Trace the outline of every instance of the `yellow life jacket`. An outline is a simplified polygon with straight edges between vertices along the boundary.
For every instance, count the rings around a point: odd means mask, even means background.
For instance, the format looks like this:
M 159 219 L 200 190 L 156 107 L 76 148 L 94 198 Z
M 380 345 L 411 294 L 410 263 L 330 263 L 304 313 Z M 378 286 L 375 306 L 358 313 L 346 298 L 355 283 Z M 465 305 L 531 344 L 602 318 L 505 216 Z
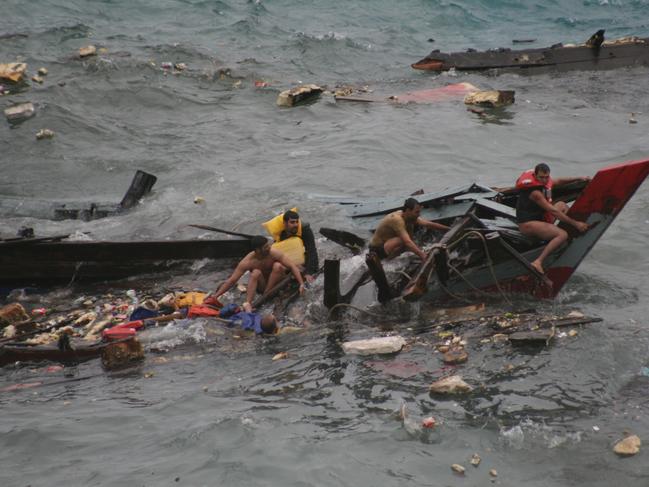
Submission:
M 288 257 L 291 261 L 297 265 L 303 265 L 305 262 L 305 248 L 302 239 L 302 223 L 300 219 L 298 229 L 296 236 L 292 236 L 282 241 L 279 240 L 281 233 L 284 229 L 283 213 L 261 224 L 272 237 L 275 243 L 272 246 L 272 248 L 279 250 Z M 297 212 L 295 207 L 290 210 Z
M 305 248 L 302 239 L 296 236 L 292 236 L 282 241 L 276 242 L 272 245 L 272 248 L 279 250 L 290 260 L 297 265 L 303 265 L 305 262 Z
M 201 305 L 207 295 L 206 293 L 198 292 L 187 292 L 178 294 L 175 299 L 175 306 L 178 308 L 188 307 L 194 305 Z

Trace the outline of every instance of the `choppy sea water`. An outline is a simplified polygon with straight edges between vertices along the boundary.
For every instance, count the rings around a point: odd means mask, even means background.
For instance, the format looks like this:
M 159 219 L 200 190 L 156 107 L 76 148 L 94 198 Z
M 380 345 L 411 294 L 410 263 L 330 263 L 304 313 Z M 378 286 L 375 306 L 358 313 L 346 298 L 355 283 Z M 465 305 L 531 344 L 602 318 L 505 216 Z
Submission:
M 16 127 L 0 125 L 2 236 L 13 236 L 20 226 L 32 226 L 42 235 L 82 231 L 96 238 L 191 238 L 201 233 L 184 225 L 199 222 L 256 234 L 261 221 L 294 204 L 315 229 L 326 226 L 355 230 L 342 208 L 331 203 L 330 196 L 358 197 L 441 189 L 475 180 L 492 185 L 509 185 L 520 172 L 541 159 L 550 163 L 556 176 L 591 175 L 604 165 L 649 155 L 647 68 L 540 75 L 431 75 L 409 67 L 433 49 L 512 47 L 512 38 L 537 38 L 535 46 L 582 41 L 602 27 L 608 37 L 649 34 L 647 1 L 468 2 L 329 2 L 325 3 L 190 1 L 3 1 L 0 23 L 0 62 L 25 61 L 32 73 L 41 66 L 50 70 L 43 83 L 0 99 L 3 108 L 21 100 L 35 103 L 37 116 Z M 352 312 L 333 322 L 320 309 L 322 283 L 317 283 L 304 304 L 313 324 L 305 332 L 269 340 L 237 340 L 205 322 L 189 329 L 180 326 L 144 337 L 150 352 L 143 366 L 126 373 L 104 373 L 95 360 L 68 372 L 37 367 L 6 367 L 0 371 L 2 385 L 44 383 L 37 387 L 0 393 L 2 485 L 370 485 L 484 485 L 490 483 L 488 468 L 496 468 L 498 485 L 645 485 L 649 474 L 643 453 L 622 461 L 610 451 L 625 429 L 648 439 L 646 396 L 649 392 L 646 311 L 649 196 L 643 186 L 590 254 L 556 301 L 539 305 L 544 311 L 565 312 L 575 309 L 604 319 L 541 351 L 519 351 L 503 346 L 469 343 L 470 360 L 458 370 L 477 390 L 469 396 L 445 400 L 428 395 L 427 384 L 448 372 L 428 344 L 434 337 L 416 331 L 431 322 L 427 303 L 407 309 L 385 309 L 381 319 Z M 300 82 L 365 87 L 379 97 L 461 81 L 485 88 L 516 90 L 516 103 L 486 121 L 467 111 L 460 99 L 430 105 L 342 104 L 325 95 L 312 104 L 284 110 L 274 105 L 278 93 Z M 58 201 L 118 201 L 137 168 L 159 176 L 154 193 L 128 215 L 89 222 L 45 220 L 21 214 L 20 207 Z M 339 341 L 388 334 L 389 330 L 420 341 L 394 358 L 343 356 Z M 225 273 L 201 271 L 155 278 L 146 285 L 210 289 Z M 415 418 L 433 415 L 441 425 L 429 435 L 409 434 L 395 414 L 404 401 Z M 46 303 L 71 301 L 93 290 L 76 286 L 37 297 Z M 90 43 L 107 51 L 84 62 L 74 58 L 77 49 Z M 175 75 L 160 68 L 162 62 L 185 63 L 188 69 Z M 54 140 L 36 141 L 34 134 L 43 127 L 55 130 Z M 321 239 L 322 255 L 346 255 Z M 110 285 L 117 294 L 140 283 L 129 281 Z M 452 474 L 453 462 L 468 467 L 464 480 Z M 418 371 L 410 377 L 391 376 L 388 369 Z M 475 451 L 484 459 L 476 470 L 467 461 Z M 279 351 L 290 352 L 286 361 L 270 360 Z M 507 307 L 496 298 L 488 305 L 503 312 Z M 347 273 L 359 264 L 351 258 L 343 263 Z

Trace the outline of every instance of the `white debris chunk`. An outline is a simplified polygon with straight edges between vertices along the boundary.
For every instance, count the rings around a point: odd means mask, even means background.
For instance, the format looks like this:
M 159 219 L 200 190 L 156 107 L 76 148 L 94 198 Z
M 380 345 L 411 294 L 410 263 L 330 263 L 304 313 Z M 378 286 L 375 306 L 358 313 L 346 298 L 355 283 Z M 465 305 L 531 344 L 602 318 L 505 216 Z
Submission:
M 348 354 L 368 355 L 375 354 L 386 354 L 399 352 L 406 343 L 405 339 L 400 336 L 394 336 L 390 337 L 380 337 L 363 340 L 350 341 L 342 344 L 343 351 Z

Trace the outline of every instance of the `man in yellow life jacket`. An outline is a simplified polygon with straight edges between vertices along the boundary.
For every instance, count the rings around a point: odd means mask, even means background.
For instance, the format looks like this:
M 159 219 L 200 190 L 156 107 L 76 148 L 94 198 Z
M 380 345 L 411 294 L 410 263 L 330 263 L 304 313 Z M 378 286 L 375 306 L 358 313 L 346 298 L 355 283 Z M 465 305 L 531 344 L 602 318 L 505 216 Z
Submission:
M 247 270 L 250 274 L 247 289 L 246 301 L 242 306 L 245 312 L 252 312 L 252 305 L 256 292 L 263 293 L 272 289 L 278 281 L 277 275 L 281 272 L 282 274 L 289 268 L 299 285 L 299 291 L 302 295 L 304 291 L 304 283 L 299 268 L 281 251 L 271 247 L 271 244 L 265 236 L 254 236 L 250 242 L 253 250 L 241 260 L 229 278 L 219 287 L 215 293 L 202 302 L 211 305 L 220 305 L 218 298 L 234 286 Z
M 305 277 L 308 282 L 312 282 L 318 270 L 318 258 L 314 235 L 308 223 L 302 223 L 295 208 L 284 213 L 263 224 L 274 240 L 273 248 L 281 251 L 304 272 Z M 277 274 L 270 277 L 269 284 L 276 284 L 289 269 L 278 269 Z

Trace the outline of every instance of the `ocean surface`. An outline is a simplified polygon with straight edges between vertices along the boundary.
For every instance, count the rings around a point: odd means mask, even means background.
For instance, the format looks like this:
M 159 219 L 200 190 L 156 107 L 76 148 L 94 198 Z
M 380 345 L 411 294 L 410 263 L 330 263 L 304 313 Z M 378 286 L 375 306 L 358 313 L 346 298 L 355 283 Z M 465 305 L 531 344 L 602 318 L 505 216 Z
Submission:
M 0 62 L 26 61 L 31 78 L 41 66 L 49 70 L 43 81 L 0 97 L 0 108 L 31 100 L 37 115 L 16 127 L 0 120 L 0 237 L 12 237 L 22 225 L 33 227 L 39 236 L 81 232 L 91 239 L 194 238 L 206 234 L 185 225 L 196 223 L 260 234 L 260 223 L 294 205 L 315 230 L 323 226 L 354 230 L 354 224 L 335 198 L 359 198 L 439 190 L 473 181 L 504 187 L 537 162 L 549 162 L 555 176 L 593 175 L 603 165 L 649 157 L 649 67 L 536 75 L 427 73 L 409 67 L 430 52 L 512 47 L 512 39 L 537 39 L 529 47 L 582 42 L 599 29 L 606 29 L 606 37 L 649 36 L 649 0 L 340 1 L 80 0 L 3 0 L 0 5 Z M 249 486 L 578 486 L 649 486 L 647 451 L 621 460 L 611 446 L 628 431 L 649 443 L 649 362 L 647 308 L 649 293 L 649 194 L 646 185 L 639 190 L 555 301 L 546 304 L 518 298 L 512 306 L 562 314 L 575 310 L 604 319 L 537 351 L 518 351 L 505 345 L 469 343 L 470 360 L 456 371 L 477 389 L 468 395 L 445 400 L 428 395 L 428 384 L 449 372 L 430 346 L 437 337 L 417 330 L 434 323 L 432 304 L 382 308 L 370 303 L 374 316 L 352 310 L 331 321 L 322 307 L 322 281 L 316 281 L 299 310 L 311 324 L 302 332 L 267 340 L 237 340 L 208 322 L 178 323 L 142 336 L 148 357 L 142 366 L 120 373 L 105 373 L 96 359 L 69 371 L 36 366 L 10 366 L 0 369 L 0 388 L 43 381 L 44 386 L 0 392 L 0 486 L 242 485 Z M 516 103 L 486 118 L 467 111 L 460 97 L 433 104 L 342 103 L 326 93 L 314 102 L 288 109 L 276 106 L 277 94 L 300 83 L 316 83 L 330 90 L 349 85 L 377 98 L 456 83 L 469 82 L 481 88 L 516 90 Z M 129 289 L 211 289 L 229 272 L 227 267 L 106 284 L 100 289 L 76 285 L 26 294 L 25 307 L 51 306 L 101 292 L 122 296 Z M 153 193 L 129 214 L 89 222 L 47 220 L 40 214 L 56 203 L 119 202 L 137 168 L 158 176 Z M 417 342 L 399 355 L 390 358 L 345 356 L 340 341 L 398 333 Z M 397 414 L 405 402 L 413 419 L 434 415 L 439 426 L 426 434 L 405 428 Z M 363 263 L 316 234 L 322 256 L 344 256 L 343 273 L 351 272 Z M 101 50 L 97 56 L 79 60 L 78 49 L 91 43 Z M 499 313 L 512 309 L 496 296 L 486 306 Z M 36 140 L 35 133 L 44 127 L 56 132 L 52 140 Z M 454 462 L 467 467 L 463 478 L 452 472 Z M 163 68 L 163 63 L 185 63 L 183 71 Z M 468 464 L 474 452 L 483 458 L 477 469 Z M 280 351 L 288 351 L 288 360 L 270 360 Z

